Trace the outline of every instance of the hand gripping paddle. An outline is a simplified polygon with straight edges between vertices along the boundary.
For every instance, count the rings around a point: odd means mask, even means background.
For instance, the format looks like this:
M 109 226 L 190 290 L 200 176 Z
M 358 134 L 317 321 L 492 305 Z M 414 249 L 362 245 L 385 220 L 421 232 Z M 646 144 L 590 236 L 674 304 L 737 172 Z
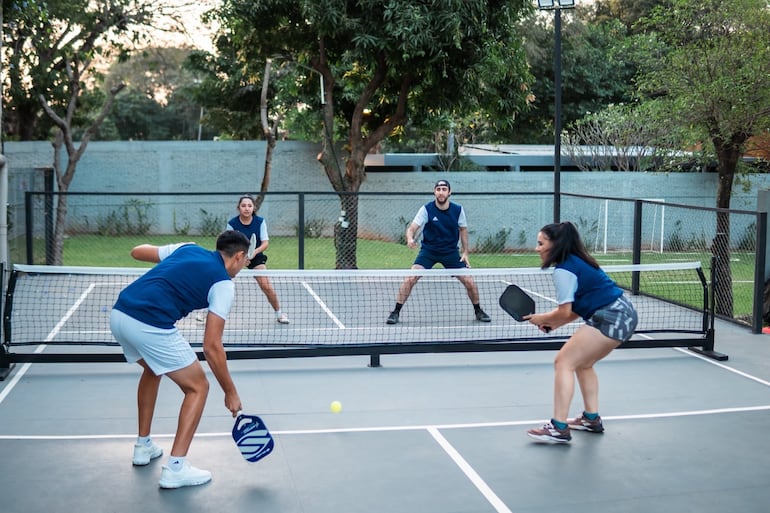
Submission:
M 247 415 L 239 412 L 234 424 L 232 432 L 232 436 L 241 453 L 246 460 L 250 462 L 256 462 L 270 454 L 274 447 L 274 441 L 263 421 L 258 416 L 252 415 Z
M 250 238 L 250 242 L 247 254 L 248 259 L 250 260 L 254 258 L 257 245 L 257 239 L 255 234 L 252 234 Z
M 502 309 L 517 321 L 521 322 L 525 321 L 524 317 L 535 313 L 535 302 L 530 296 L 515 284 L 512 284 L 507 286 L 499 299 L 499 303 Z M 546 333 L 550 331 L 550 327 L 542 327 Z

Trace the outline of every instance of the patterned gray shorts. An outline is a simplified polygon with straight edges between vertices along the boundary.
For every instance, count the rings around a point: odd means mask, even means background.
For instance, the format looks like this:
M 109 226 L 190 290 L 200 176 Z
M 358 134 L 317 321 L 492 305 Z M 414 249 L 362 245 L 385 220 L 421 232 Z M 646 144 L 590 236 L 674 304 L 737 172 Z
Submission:
M 612 303 L 596 311 L 591 318 L 586 321 L 586 324 L 596 328 L 607 337 L 617 340 L 623 343 L 629 340 L 633 334 L 638 322 L 637 312 L 632 304 L 625 296 L 621 296 Z

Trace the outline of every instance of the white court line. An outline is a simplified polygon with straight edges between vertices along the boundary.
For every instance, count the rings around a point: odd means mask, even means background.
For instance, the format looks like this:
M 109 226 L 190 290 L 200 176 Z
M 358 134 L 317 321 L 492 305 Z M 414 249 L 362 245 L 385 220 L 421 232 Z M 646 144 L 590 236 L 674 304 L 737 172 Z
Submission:
M 736 369 L 723 364 L 710 358 L 694 353 L 683 348 L 673 348 L 678 351 L 688 355 L 699 359 L 718 367 L 753 381 L 766 386 L 770 387 L 770 382 Z
M 302 285 L 314 299 L 321 307 L 322 309 L 332 320 L 340 329 L 345 329 L 345 325 L 341 322 L 327 306 L 324 302 L 315 292 L 306 281 L 301 281 Z
M 45 339 L 46 342 L 51 341 L 61 330 L 64 325 L 79 307 L 94 288 L 96 284 L 91 283 L 55 326 Z M 22 377 L 29 369 L 32 363 L 25 363 L 15 374 L 11 381 L 8 384 L 0 393 L 0 404 L 2 403 Z M 47 344 L 40 344 L 33 353 L 38 354 L 45 350 Z
M 693 352 L 681 347 L 673 347 L 672 349 L 688 356 L 693 357 L 732 373 L 743 377 L 765 386 L 770 387 L 770 381 L 765 380 L 728 366 L 710 358 Z M 639 336 L 653 341 L 653 337 L 642 334 Z
M 352 428 L 338 428 L 295 430 L 282 430 L 270 431 L 274 435 L 284 436 L 353 433 L 367 433 L 462 429 L 472 429 L 526 426 L 541 424 L 549 419 L 531 419 L 529 420 L 435 425 L 376 426 Z M 697 410 L 611 416 L 603 416 L 604 420 L 620 421 L 646 419 L 660 419 L 695 416 L 718 415 L 751 412 L 770 411 L 770 404 L 753 406 Z M 0 435 L 0 440 L 90 440 L 135 439 L 137 434 L 80 435 Z M 195 437 L 211 438 L 222 437 L 226 438 L 232 436 L 231 432 L 224 432 L 196 433 Z M 158 434 L 154 433 L 152 438 L 172 438 L 176 435 L 172 433 Z
M 492 490 L 465 459 L 460 454 L 434 427 L 427 430 L 474 485 L 482 494 L 485 498 L 495 509 L 499 513 L 513 513 L 503 502 Z

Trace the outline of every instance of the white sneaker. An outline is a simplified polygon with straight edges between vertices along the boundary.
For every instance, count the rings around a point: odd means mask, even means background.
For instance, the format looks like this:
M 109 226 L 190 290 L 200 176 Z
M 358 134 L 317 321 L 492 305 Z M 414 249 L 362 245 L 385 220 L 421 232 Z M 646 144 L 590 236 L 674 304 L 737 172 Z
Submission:
M 288 317 L 285 313 L 282 313 L 280 316 L 276 317 L 276 321 L 279 323 L 284 324 L 289 324 L 290 322 L 289 318 Z
M 204 484 L 208 482 L 212 479 L 212 474 L 208 471 L 196 468 L 185 462 L 181 470 L 177 472 L 165 465 L 162 468 L 161 477 L 159 481 L 160 488 L 169 489 L 173 489 L 188 486 L 195 486 Z
M 149 464 L 150 461 L 159 457 L 163 454 L 163 450 L 153 442 L 149 445 L 139 444 L 134 444 L 133 459 L 133 465 L 138 466 L 143 466 Z

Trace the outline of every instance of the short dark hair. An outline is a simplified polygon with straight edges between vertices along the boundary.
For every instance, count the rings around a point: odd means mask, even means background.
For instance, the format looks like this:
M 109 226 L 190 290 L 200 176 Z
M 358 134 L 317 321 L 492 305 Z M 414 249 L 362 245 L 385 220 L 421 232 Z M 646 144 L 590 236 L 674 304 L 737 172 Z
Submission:
M 233 230 L 228 230 L 221 233 L 218 237 L 216 243 L 216 249 L 222 252 L 230 258 L 240 251 L 248 252 L 249 245 L 249 241 L 243 233 Z

